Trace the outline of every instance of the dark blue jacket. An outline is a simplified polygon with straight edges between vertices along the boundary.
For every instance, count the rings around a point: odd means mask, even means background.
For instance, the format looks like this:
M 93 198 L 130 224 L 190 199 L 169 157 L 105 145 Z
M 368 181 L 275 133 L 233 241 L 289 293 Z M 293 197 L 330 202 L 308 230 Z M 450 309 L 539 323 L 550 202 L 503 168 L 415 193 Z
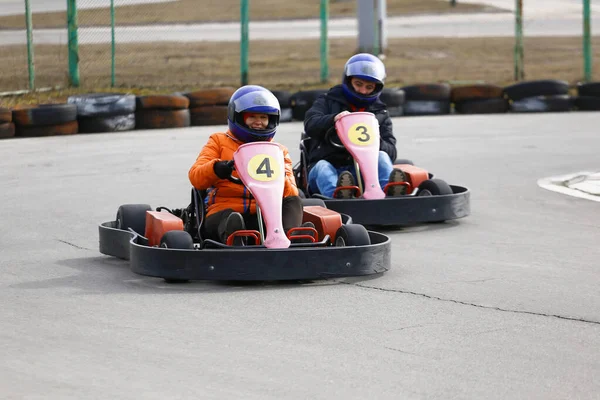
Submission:
M 308 163 L 309 170 L 318 160 L 324 159 L 336 167 L 348 166 L 352 164 L 351 155 L 344 149 L 336 148 L 325 139 L 325 134 L 329 129 L 334 127 L 334 116 L 343 111 L 354 111 L 344 95 L 342 85 L 337 85 L 330 89 L 326 94 L 320 95 L 305 115 L 304 124 L 305 133 L 312 139 L 307 141 Z M 378 99 L 365 110 L 374 114 L 379 122 L 380 132 L 380 149 L 389 155 L 392 163 L 396 160 L 397 153 L 396 146 L 396 139 L 393 134 L 392 123 L 387 111 L 386 105 Z

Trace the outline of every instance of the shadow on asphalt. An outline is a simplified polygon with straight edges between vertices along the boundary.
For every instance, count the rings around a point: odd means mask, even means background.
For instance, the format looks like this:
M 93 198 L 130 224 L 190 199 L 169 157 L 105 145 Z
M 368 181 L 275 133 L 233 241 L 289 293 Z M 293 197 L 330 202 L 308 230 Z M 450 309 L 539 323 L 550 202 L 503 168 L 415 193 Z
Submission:
M 181 283 L 167 283 L 162 278 L 148 277 L 135 274 L 130 270 L 128 261 L 108 256 L 89 257 L 65 259 L 57 261 L 57 265 L 64 266 L 79 271 L 79 274 L 11 285 L 11 288 L 22 289 L 37 289 L 70 288 L 79 290 L 81 294 L 109 294 L 132 293 L 142 294 L 155 293 L 199 293 L 210 294 L 257 290 L 299 290 L 311 287 L 339 285 L 351 282 L 354 283 L 374 279 L 384 274 L 376 274 L 368 276 L 345 278 L 339 278 L 328 280 L 292 281 L 192 281 Z

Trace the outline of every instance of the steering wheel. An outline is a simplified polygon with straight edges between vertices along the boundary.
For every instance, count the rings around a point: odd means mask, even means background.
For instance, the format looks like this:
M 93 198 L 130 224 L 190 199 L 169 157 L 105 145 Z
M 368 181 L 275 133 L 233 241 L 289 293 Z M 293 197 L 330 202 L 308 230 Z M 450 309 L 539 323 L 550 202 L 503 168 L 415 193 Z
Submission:
M 227 177 L 228 180 L 232 182 L 237 184 L 244 185 L 242 181 L 238 178 L 234 177 L 231 175 Z M 227 164 L 230 168 L 231 166 L 234 171 L 235 169 L 235 165 L 233 160 L 230 160 Z
M 325 141 L 329 142 L 332 146 L 338 148 L 345 149 L 345 147 L 341 142 L 338 136 L 334 125 L 327 130 L 325 134 Z

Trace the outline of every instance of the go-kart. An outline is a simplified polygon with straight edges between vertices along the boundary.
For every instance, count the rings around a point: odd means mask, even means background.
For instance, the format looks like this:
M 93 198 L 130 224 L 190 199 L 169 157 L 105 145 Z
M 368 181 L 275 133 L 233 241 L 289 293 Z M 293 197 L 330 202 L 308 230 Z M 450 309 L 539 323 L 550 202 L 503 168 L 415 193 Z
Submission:
M 379 134 L 379 125 L 375 116 L 368 112 L 353 112 L 338 119 L 333 128 L 327 131 L 325 138 L 334 147 L 345 148 L 353 158 L 355 171 L 358 178 L 358 186 L 344 186 L 336 188 L 332 198 L 310 191 L 308 183 L 308 153 L 317 143 L 304 133 L 301 138 L 300 149 L 301 153 L 299 163 L 295 165 L 294 172 L 298 186 L 306 197 L 322 199 L 329 209 L 352 216 L 354 222 L 369 226 L 406 226 L 422 223 L 447 221 L 468 216 L 470 212 L 470 192 L 466 187 L 448 184 L 444 181 L 436 178 L 428 171 L 415 165 L 409 160 L 395 160 L 393 167 L 402 170 L 407 178 L 405 182 L 390 182 L 382 189 L 378 180 Z M 394 184 L 406 187 L 405 194 L 391 197 L 387 193 Z M 352 198 L 336 198 L 338 190 L 351 190 L 354 194 Z
M 283 152 L 277 144 L 268 142 L 242 144 L 234 154 L 233 168 L 238 177 L 232 175 L 231 180 L 246 186 L 256 201 L 259 230 L 244 230 L 235 232 L 223 243 L 206 238 L 203 222 L 206 211 L 205 198 L 206 192 L 192 188 L 191 204 L 181 210 L 158 207 L 154 212 L 148 204 L 126 204 L 119 207 L 115 220 L 99 225 L 100 253 L 128 260 L 132 271 L 142 275 L 162 278 L 171 283 L 193 280 L 254 281 L 311 280 L 377 274 L 389 270 L 391 261 L 391 241 L 386 235 L 367 230 L 364 226 L 352 223 L 352 217 L 328 209 L 319 199 L 303 199 L 303 222 L 311 221 L 314 226 L 293 228 L 287 234 L 282 227 L 282 199 L 285 175 Z

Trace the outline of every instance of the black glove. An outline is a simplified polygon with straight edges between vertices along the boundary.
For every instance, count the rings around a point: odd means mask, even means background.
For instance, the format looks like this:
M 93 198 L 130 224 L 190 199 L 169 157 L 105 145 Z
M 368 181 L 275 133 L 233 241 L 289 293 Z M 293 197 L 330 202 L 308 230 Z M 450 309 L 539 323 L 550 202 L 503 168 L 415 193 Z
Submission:
M 226 179 L 230 177 L 233 171 L 233 162 L 231 161 L 218 161 L 213 165 L 213 169 L 217 177 L 221 179 Z

